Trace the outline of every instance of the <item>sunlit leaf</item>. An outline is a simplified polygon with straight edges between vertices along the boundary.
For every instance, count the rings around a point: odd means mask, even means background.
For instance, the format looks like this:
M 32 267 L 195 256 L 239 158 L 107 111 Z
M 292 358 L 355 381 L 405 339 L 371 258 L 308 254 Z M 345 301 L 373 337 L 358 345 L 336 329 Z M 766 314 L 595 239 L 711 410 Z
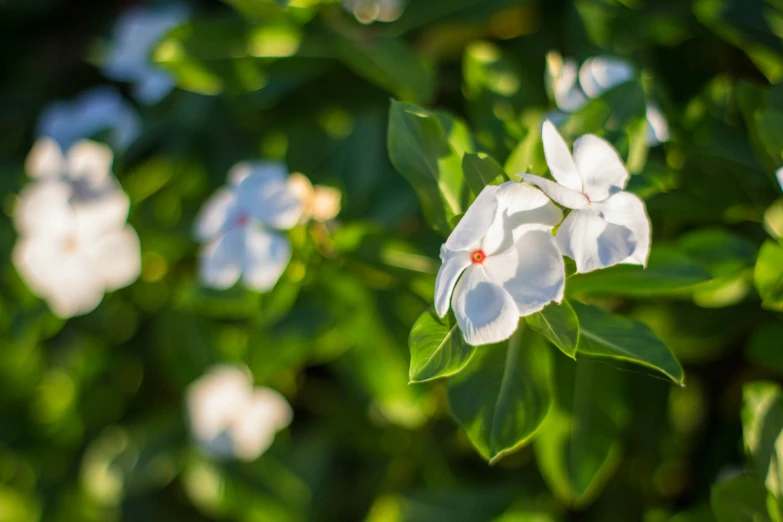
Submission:
M 569 357 L 575 358 L 579 339 L 579 321 L 573 309 L 565 299 L 561 304 L 551 303 L 541 311 L 526 317 L 527 325 L 542 335 Z
M 587 355 L 609 360 L 628 362 L 642 365 L 662 373 L 677 383 L 682 383 L 684 378 L 682 369 L 673 354 L 648 326 L 620 316 L 612 315 L 596 307 L 576 302 L 571 303 L 579 319 L 580 335 L 578 354 Z
M 748 475 L 741 475 L 714 485 L 711 490 L 711 505 L 717 522 L 770 522 L 766 505 L 767 501 L 767 492 L 761 480 L 754 476 Z
M 536 334 L 521 327 L 508 342 L 478 347 L 468 366 L 448 381 L 448 392 L 449 406 L 453 416 L 466 431 L 469 438 L 482 457 L 493 462 L 527 442 L 540 426 L 550 408 L 551 402 L 551 350 Z
M 783 492 L 783 389 L 777 384 L 769 382 L 751 382 L 743 387 L 743 404 L 742 413 L 743 435 L 745 448 L 759 476 L 764 478 L 766 488 L 779 498 Z
M 486 185 L 496 185 L 508 180 L 501 166 L 491 157 L 484 155 L 466 153 L 463 157 L 462 162 L 462 166 L 467 184 L 473 194 L 477 196 Z
M 452 318 L 440 319 L 432 308 L 421 315 L 411 329 L 409 340 L 409 346 L 411 353 L 411 358 L 409 375 L 411 382 L 422 382 L 452 375 L 463 369 L 473 355 L 476 348 L 466 343 L 463 339 L 458 327 Z
M 761 247 L 756 264 L 754 274 L 755 285 L 763 301 L 763 305 L 769 308 L 778 310 L 783 309 L 783 245 L 770 241 L 766 241 Z
M 389 120 L 388 145 L 390 159 L 396 170 L 410 182 L 417 194 L 426 219 L 434 229 L 445 235 L 451 230 L 449 221 L 462 212 L 462 200 L 465 187 L 461 164 L 461 156 L 467 150 L 459 148 L 466 146 L 464 138 L 466 131 L 464 124 L 447 115 L 427 111 L 408 103 L 392 101 Z

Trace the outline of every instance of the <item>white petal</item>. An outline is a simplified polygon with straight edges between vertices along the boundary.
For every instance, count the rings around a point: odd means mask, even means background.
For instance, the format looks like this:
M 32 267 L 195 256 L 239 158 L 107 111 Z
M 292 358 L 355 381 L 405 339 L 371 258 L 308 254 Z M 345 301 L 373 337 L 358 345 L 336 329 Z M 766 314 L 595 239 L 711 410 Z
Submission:
M 538 187 L 550 198 L 557 203 L 567 208 L 578 209 L 586 208 L 588 205 L 588 201 L 584 194 L 570 189 L 564 186 L 536 175 L 526 174 L 522 174 L 521 179 Z
M 549 53 L 547 56 L 547 69 L 548 81 L 552 94 L 559 109 L 568 112 L 572 112 L 578 110 L 585 104 L 587 100 L 578 84 L 578 66 L 576 61 L 571 58 L 562 59 L 558 53 Z
M 581 137 L 574 142 L 574 159 L 583 183 L 584 192 L 593 202 L 602 201 L 612 194 L 621 190 L 625 187 L 628 177 L 628 173 L 622 161 L 616 151 L 609 143 L 595 135 L 588 134 Z
M 238 206 L 243 211 L 259 220 L 266 226 L 281 229 L 289 229 L 296 225 L 299 221 L 304 210 L 304 203 L 292 190 L 285 179 L 281 179 L 274 173 L 259 172 L 256 168 L 252 173 L 244 178 L 237 187 Z
M 293 412 L 287 401 L 277 392 L 268 388 L 256 388 L 253 393 L 251 401 L 248 407 L 236 421 L 231 431 L 235 452 L 238 458 L 247 461 L 255 460 L 271 446 L 276 433 L 289 425 L 293 418 Z
M 615 265 L 624 261 L 633 253 L 637 246 L 635 237 L 630 229 L 623 226 L 609 223 L 592 210 L 579 210 L 570 212 L 558 230 L 556 237 L 557 243 L 563 254 L 575 260 L 578 272 L 583 273 Z
M 636 242 L 635 250 L 622 263 L 646 265 L 650 249 L 651 226 L 644 202 L 637 196 L 628 192 L 619 192 L 593 207 L 599 211 L 607 222 L 626 227 L 631 230 Z
M 125 226 L 130 206 L 129 197 L 116 185 L 112 183 L 113 188 L 98 196 L 82 201 L 71 199 L 70 206 L 76 218 L 80 236 L 87 238 L 96 238 L 108 232 L 120 230 Z
M 21 191 L 14 210 L 14 224 L 21 235 L 41 234 L 58 236 L 63 230 L 67 230 L 74 226 L 75 217 L 69 204 L 70 188 L 67 183 L 56 181 L 43 181 L 28 185 Z
M 219 289 L 225 289 L 235 285 L 241 273 L 245 250 L 243 229 L 239 228 L 229 230 L 226 234 L 203 247 L 200 256 L 199 270 L 202 283 L 206 286 Z
M 498 186 L 487 185 L 473 202 L 449 236 L 445 244 L 446 249 L 453 251 L 467 250 L 477 246 L 495 218 L 498 207 L 498 203 L 495 197 Z
M 527 230 L 537 229 L 544 230 L 550 230 L 562 221 L 562 213 L 543 192 L 531 185 L 523 183 L 509 181 L 500 186 L 495 195 L 499 205 L 498 216 L 488 230 L 481 245 L 484 252 L 488 255 L 508 249 L 517 238 Z
M 92 141 L 82 140 L 69 149 L 66 158 L 68 173 L 68 178 L 75 180 L 83 180 L 90 183 L 98 183 L 110 176 L 113 159 L 113 153 L 109 147 Z
M 547 164 L 554 179 L 560 184 L 567 188 L 577 192 L 582 192 L 582 182 L 578 171 L 568 146 L 558 132 L 554 125 L 550 121 L 546 120 L 543 125 L 542 130 L 542 138 L 546 160 Z
M 519 318 L 516 304 L 510 295 L 499 285 L 490 279 L 481 265 L 473 265 L 467 269 L 457 284 L 453 295 L 452 304 L 456 319 L 465 340 L 468 344 L 476 346 L 495 343 L 508 339 L 516 330 Z
M 434 303 L 436 311 L 442 319 L 448 311 L 453 290 L 459 277 L 466 268 L 471 264 L 470 253 L 463 251 L 458 251 L 454 252 L 443 249 L 441 255 L 443 262 L 438 272 L 435 284 L 435 299 Z
M 541 310 L 551 301 L 562 302 L 565 284 L 565 278 L 563 258 L 550 232 L 539 230 L 529 230 L 522 234 L 513 247 L 500 254 L 488 257 L 484 264 L 484 269 L 491 279 L 501 285 L 515 301 L 519 316 L 526 316 Z
M 779 184 L 781 188 L 782 191 L 783 189 L 783 167 L 776 171 L 776 177 Z
M 55 179 L 60 176 L 65 167 L 65 162 L 59 146 L 53 139 L 46 137 L 42 137 L 37 140 L 28 155 L 25 165 L 26 170 L 29 176 L 35 178 L 44 178 Z
M 656 146 L 669 140 L 669 129 L 668 122 L 657 104 L 651 102 L 647 104 L 646 115 L 646 120 L 648 126 L 646 140 L 647 145 L 651 147 Z
M 584 62 L 579 72 L 579 78 L 581 86 L 584 91 L 589 97 L 594 98 L 598 97 L 608 90 L 631 79 L 634 73 L 633 66 L 625 60 L 609 57 L 600 56 L 591 58 Z
M 97 276 L 102 275 L 106 289 L 110 291 L 125 287 L 137 280 L 141 269 L 140 243 L 137 233 L 130 224 L 125 227 L 115 232 L 106 234 L 87 250 L 87 254 L 90 258 Z
M 285 270 L 291 258 L 291 247 L 287 238 L 282 234 L 266 231 L 260 226 L 251 223 L 246 226 L 244 231 L 245 241 L 245 252 L 243 280 L 249 288 L 259 291 L 268 291 L 275 285 Z
M 222 187 L 213 194 L 200 209 L 195 219 L 194 236 L 198 241 L 203 242 L 210 241 L 220 235 L 224 234 L 233 225 L 232 221 L 235 217 L 236 194 L 234 190 L 227 187 Z
M 235 420 L 242 415 L 252 400 L 252 380 L 246 368 L 227 365 L 219 365 L 189 385 L 186 391 L 186 405 L 191 432 L 197 440 L 208 443 L 230 429 Z
M 229 170 L 228 177 L 231 184 L 236 186 L 251 174 L 255 174 L 260 177 L 267 178 L 268 180 L 285 181 L 288 170 L 284 163 L 271 161 L 267 162 L 261 161 L 252 162 L 244 161 L 236 164 Z

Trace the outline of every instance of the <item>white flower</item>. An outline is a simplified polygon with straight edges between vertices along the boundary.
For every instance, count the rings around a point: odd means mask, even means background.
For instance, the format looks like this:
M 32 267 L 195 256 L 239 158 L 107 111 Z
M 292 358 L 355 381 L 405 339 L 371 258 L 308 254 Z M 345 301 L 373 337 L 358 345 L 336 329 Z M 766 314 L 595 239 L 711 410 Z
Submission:
M 635 73 L 633 66 L 627 61 L 622 59 L 604 56 L 599 56 L 586 59 L 579 71 L 579 81 L 582 88 L 586 95 L 591 98 L 595 98 L 599 97 L 607 91 L 621 84 L 631 80 Z
M 75 205 L 68 202 L 70 192 L 66 184 L 57 182 L 37 182 L 22 192 L 15 217 L 21 235 L 14 248 L 12 258 L 17 270 L 33 292 L 45 299 L 56 314 L 65 318 L 90 312 L 100 303 L 106 291 L 112 291 L 128 285 L 138 278 L 141 264 L 139 239 L 133 228 L 125 223 L 128 209 L 126 198 L 110 198 L 98 205 Z
M 178 4 L 154 8 L 132 8 L 122 15 L 115 26 L 113 43 L 103 63 L 103 73 L 114 80 L 134 82 L 134 95 L 142 102 L 148 104 L 156 103 L 166 96 L 173 89 L 174 84 L 169 73 L 153 65 L 150 60 L 150 55 L 160 40 L 172 29 L 183 23 L 188 18 L 187 10 Z
M 385 22 L 392 22 L 396 20 L 401 16 L 405 6 L 405 0 L 343 0 L 342 4 L 345 9 L 352 13 L 361 24 L 370 24 L 376 21 Z
M 550 301 L 562 301 L 564 288 L 564 263 L 550 230 L 562 220 L 562 213 L 539 189 L 522 183 L 508 182 L 502 185 L 485 187 L 441 248 L 442 265 L 438 273 L 435 286 L 435 309 L 440 317 L 446 316 L 450 303 L 465 341 L 472 345 L 483 345 L 502 341 L 510 337 L 516 329 L 519 318 L 540 311 Z
M 301 219 L 303 222 L 311 219 L 321 222 L 325 222 L 334 219 L 339 213 L 341 209 L 341 193 L 336 189 L 319 185 L 313 186 L 307 177 L 299 173 L 292 173 L 289 178 L 289 185 L 303 203 L 303 214 Z
M 776 177 L 779 184 L 781 188 L 782 191 L 783 189 L 783 167 L 782 167 L 776 171 Z
M 553 125 L 546 120 L 543 127 L 542 136 L 547 163 L 556 183 L 534 175 L 522 174 L 522 179 L 539 187 L 556 202 L 572 210 L 558 229 L 556 237 L 557 243 L 564 254 L 575 260 L 578 272 L 587 272 L 621 263 L 646 265 L 650 244 L 650 224 L 643 201 L 636 195 L 623 191 L 628 179 L 628 173 L 617 153 L 607 142 L 596 136 L 587 134 L 575 141 L 573 157 L 566 144 Z
M 659 106 L 653 102 L 648 102 L 646 109 L 647 132 L 646 141 L 647 145 L 651 147 L 668 141 L 670 137 L 668 123 Z
M 203 284 L 214 288 L 223 289 L 231 287 L 242 277 L 244 283 L 251 289 L 265 291 L 273 287 L 284 271 L 291 257 L 291 247 L 285 235 L 275 231 L 289 229 L 295 226 L 302 216 L 303 203 L 288 183 L 286 168 L 279 164 L 258 162 L 237 164 L 228 175 L 232 185 L 220 189 L 208 200 L 197 217 L 194 234 L 197 240 L 207 243 L 201 252 L 200 273 Z
M 547 54 L 546 61 L 546 81 L 547 87 L 558 108 L 566 112 L 573 112 L 578 110 L 586 104 L 587 99 L 577 83 L 578 77 L 578 67 L 577 63 L 574 59 L 570 58 L 563 59 L 561 55 L 555 51 L 551 51 Z
M 268 388 L 259 387 L 253 388 L 251 376 L 246 368 L 224 365 L 219 365 L 189 385 L 185 395 L 191 432 L 198 444 L 207 452 L 218 457 L 235 457 L 247 461 L 255 460 L 270 447 L 277 432 L 288 426 L 292 421 L 293 413 L 288 403 L 278 392 Z
M 46 107 L 39 118 L 37 125 L 37 135 L 52 137 L 64 150 L 71 148 L 79 140 L 92 137 L 101 132 L 110 131 L 109 140 L 116 149 L 124 149 L 131 145 L 141 132 L 141 119 L 133 107 L 115 89 L 107 87 L 99 87 L 84 92 L 71 102 L 56 102 Z

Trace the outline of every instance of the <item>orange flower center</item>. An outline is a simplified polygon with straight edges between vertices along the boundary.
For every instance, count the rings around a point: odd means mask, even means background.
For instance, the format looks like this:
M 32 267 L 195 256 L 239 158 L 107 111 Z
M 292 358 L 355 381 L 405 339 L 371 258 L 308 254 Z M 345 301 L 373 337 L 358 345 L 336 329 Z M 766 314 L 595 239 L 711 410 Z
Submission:
M 486 259 L 486 255 L 484 251 L 480 249 L 476 249 L 478 250 L 474 250 L 471 254 L 471 262 L 474 264 L 479 264 L 483 263 Z

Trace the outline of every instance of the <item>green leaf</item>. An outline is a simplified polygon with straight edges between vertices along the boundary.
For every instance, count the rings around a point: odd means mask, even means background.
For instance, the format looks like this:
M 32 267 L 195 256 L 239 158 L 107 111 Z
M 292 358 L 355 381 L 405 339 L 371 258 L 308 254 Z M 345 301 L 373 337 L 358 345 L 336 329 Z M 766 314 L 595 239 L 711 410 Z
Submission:
M 543 145 L 540 131 L 544 116 L 543 112 L 536 110 L 532 110 L 525 113 L 523 119 L 526 129 L 526 133 L 511 152 L 504 165 L 505 172 L 510 173 L 511 177 L 524 173 L 531 173 L 541 175 L 545 174 L 548 169 L 543 150 Z
M 718 522 L 770 522 L 767 509 L 767 493 L 763 484 L 757 477 L 748 475 L 741 475 L 717 484 L 712 487 L 710 497 L 713 512 Z
M 771 241 L 766 241 L 760 249 L 754 272 L 754 279 L 756 287 L 762 299 L 764 307 L 776 310 L 783 310 L 783 245 Z
M 486 155 L 467 153 L 463 156 L 462 163 L 462 167 L 466 182 L 472 193 L 477 196 L 486 185 L 498 185 L 508 180 L 501 166 L 492 158 Z
M 428 111 L 407 103 L 392 101 L 389 120 L 388 143 L 389 156 L 395 169 L 410 182 L 417 194 L 426 219 L 435 230 L 447 236 L 451 229 L 449 221 L 461 213 L 464 183 L 460 158 L 469 145 L 468 140 L 469 135 L 463 123 L 447 115 Z
M 591 294 L 608 294 L 638 297 L 653 297 L 686 295 L 698 285 L 712 279 L 710 273 L 701 265 L 675 248 L 662 246 L 652 249 L 647 268 L 635 265 L 618 265 L 605 269 L 583 274 L 575 274 L 569 278 L 566 287 L 568 295 Z
M 684 377 L 682 369 L 673 354 L 648 326 L 623 317 L 612 315 L 596 307 L 576 302 L 571 303 L 579 319 L 580 335 L 578 353 L 611 360 L 633 362 L 660 372 L 676 382 L 682 384 Z
M 779 497 L 783 494 L 783 390 L 778 384 L 770 382 L 752 382 L 744 386 L 743 391 L 742 423 L 743 427 L 743 438 L 746 451 L 749 455 L 758 474 L 765 479 L 765 485 L 767 490 Z
M 542 311 L 526 317 L 527 325 L 545 337 L 570 358 L 575 358 L 579 339 L 579 321 L 573 309 L 565 299 L 561 304 L 553 303 L 546 306 Z
M 434 69 L 424 62 L 403 40 L 378 36 L 368 38 L 366 34 L 362 33 L 351 39 L 340 33 L 333 33 L 335 48 L 340 59 L 358 75 L 388 91 L 405 101 L 423 104 L 428 103 L 433 98 L 435 83 Z
M 775 371 L 779 373 L 783 374 L 783 350 L 780 349 L 780 340 L 783 339 L 783 322 L 777 321 L 760 325 L 754 330 L 746 349 L 747 357 L 756 364 L 766 369 Z
M 464 368 L 474 353 L 475 348 L 464 341 L 457 325 L 453 320 L 439 318 L 431 307 L 421 315 L 412 327 L 409 338 L 409 346 L 411 354 L 409 377 L 411 382 L 423 382 L 456 374 Z
M 577 362 L 561 357 L 555 357 L 555 401 L 553 409 L 534 440 L 534 448 L 537 461 L 544 478 L 556 495 L 563 501 L 576 506 L 583 506 L 593 499 L 616 469 L 621 457 L 623 432 L 630 418 L 630 408 L 625 374 L 597 361 L 584 358 Z
M 511 339 L 502 343 L 478 347 L 474 356 L 464 370 L 450 379 L 448 383 L 448 398 L 450 410 L 456 420 L 466 431 L 471 441 L 481 455 L 492 463 L 526 443 L 542 423 L 551 406 L 551 351 L 541 338 L 521 326 Z

